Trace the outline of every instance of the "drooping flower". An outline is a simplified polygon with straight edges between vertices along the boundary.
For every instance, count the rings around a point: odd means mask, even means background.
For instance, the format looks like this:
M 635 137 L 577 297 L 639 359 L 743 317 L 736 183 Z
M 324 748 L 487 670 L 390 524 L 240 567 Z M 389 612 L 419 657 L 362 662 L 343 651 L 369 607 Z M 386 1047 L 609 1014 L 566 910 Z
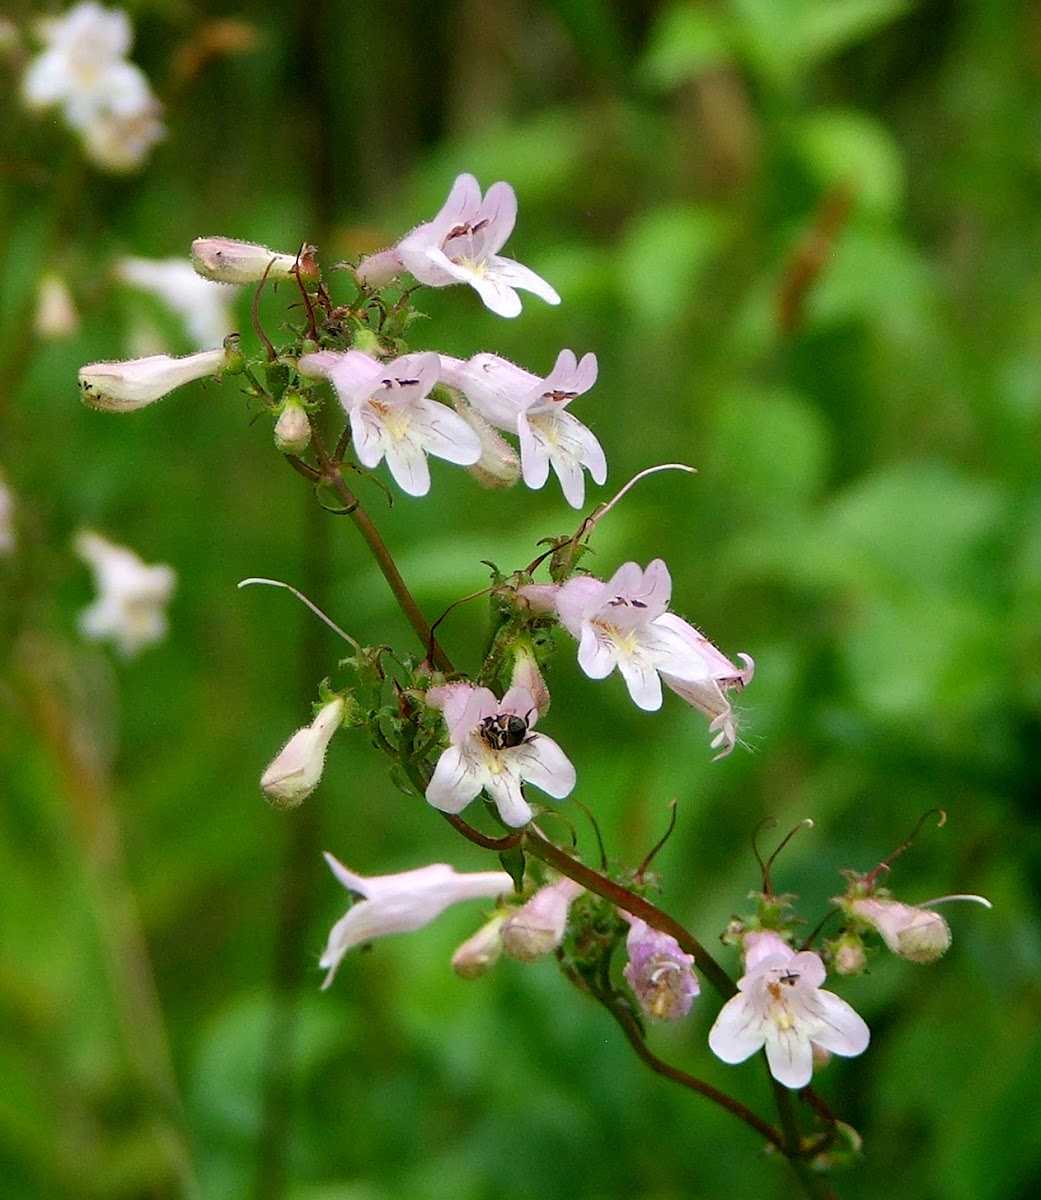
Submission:
M 142 649 L 161 640 L 167 632 L 165 606 L 173 594 L 177 576 L 168 565 L 147 565 L 131 550 L 114 544 L 92 531 L 82 530 L 74 540 L 75 552 L 93 568 L 99 598 L 80 615 L 79 624 L 84 635 L 92 640 L 113 640 L 123 657 L 132 657 Z
M 337 697 L 323 706 L 310 724 L 296 731 L 276 757 L 265 770 L 260 781 L 260 787 L 270 801 L 278 807 L 295 807 L 314 791 L 321 778 L 328 746 L 334 733 L 341 726 L 346 705 L 342 697 Z
M 434 219 L 415 228 L 392 249 L 363 260 L 356 271 L 360 281 L 379 288 L 404 269 L 421 282 L 438 288 L 464 282 L 475 289 L 488 309 L 506 318 L 518 315 L 522 307 L 516 288 L 533 292 L 551 304 L 558 304 L 561 298 L 547 282 L 525 266 L 498 254 L 515 226 L 518 203 L 513 188 L 506 182 L 493 183 L 483 198 L 476 178 L 468 173 L 456 178 L 446 203 Z
M 588 576 L 575 576 L 561 585 L 530 585 L 519 589 L 519 597 L 538 610 L 555 611 L 562 624 L 579 642 L 578 662 L 589 678 L 602 679 L 618 668 L 635 704 L 646 711 L 656 711 L 662 704 L 662 680 L 700 710 L 712 713 L 711 699 L 723 709 L 713 719 L 714 747 L 729 739 L 724 754 L 733 744 L 732 716 L 721 688 L 737 686 L 751 675 L 752 663 L 747 657 L 744 671 L 736 667 L 693 627 L 667 610 L 671 597 L 671 578 L 664 562 L 657 558 L 644 571 L 634 562 L 624 563 L 606 583 Z
M 486 789 L 506 825 L 517 828 L 531 821 L 533 813 L 522 792 L 522 783 L 527 780 L 557 800 L 568 796 L 576 783 L 575 769 L 556 742 L 542 734 L 531 732 L 539 716 L 532 693 L 525 687 L 511 687 L 500 702 L 489 689 L 459 682 L 428 690 L 427 702 L 442 711 L 451 743 L 440 756 L 425 794 L 429 803 L 443 812 L 458 813 Z
M 221 343 L 235 328 L 231 309 L 236 295 L 235 291 L 200 276 L 189 260 L 177 257 L 155 260 L 127 256 L 115 264 L 114 273 L 119 280 L 154 297 L 181 319 L 192 344 L 201 349 Z
M 344 956 L 353 947 L 390 934 L 415 931 L 430 923 L 451 905 L 464 900 L 496 897 L 513 889 L 513 881 L 506 872 L 457 873 L 450 865 L 440 863 L 401 873 L 371 877 L 356 875 L 329 853 L 325 853 L 326 861 L 337 878 L 348 891 L 361 897 L 333 927 L 319 963 L 328 972 L 321 988 L 329 988 Z
M 866 1049 L 871 1034 L 865 1022 L 843 999 L 821 988 L 827 974 L 820 956 L 810 951 L 795 952 L 787 948 L 766 955 L 738 981 L 738 993 L 725 1003 L 709 1033 L 709 1047 L 724 1062 L 736 1065 L 765 1047 L 770 1072 L 777 1081 L 791 1089 L 803 1088 L 811 1081 L 815 1047 L 845 1057 L 857 1056 Z
M 344 352 L 322 351 L 302 356 L 297 365 L 302 376 L 329 378 L 348 416 L 356 452 L 362 465 L 373 469 L 385 457 L 390 472 L 403 491 L 412 496 L 425 496 L 431 487 L 427 454 L 461 465 L 472 465 L 482 456 L 480 440 L 472 428 L 452 410 L 428 397 L 438 378 L 439 358 L 434 352 L 409 354 L 384 364 L 355 349 Z
M 855 899 L 847 906 L 850 914 L 876 930 L 893 953 L 914 962 L 931 963 L 940 958 L 950 946 L 951 938 L 950 928 L 942 915 L 929 908 L 911 906 L 891 899 L 882 899 L 872 896 Z
M 242 356 L 236 351 L 221 347 L 182 357 L 160 354 L 138 359 L 88 364 L 80 369 L 78 376 L 82 400 L 90 407 L 109 412 L 129 412 L 145 407 L 188 382 L 242 369 Z
M 595 483 L 604 484 L 608 468 L 602 447 L 590 430 L 565 410 L 569 402 L 590 389 L 597 379 L 597 356 L 589 352 L 579 361 L 572 350 L 562 350 L 548 376 L 541 378 L 496 355 L 482 352 L 467 361 L 441 356 L 441 380 L 462 392 L 474 409 L 492 425 L 519 436 L 523 480 L 529 488 L 539 489 L 545 484 L 551 466 L 558 478 L 565 498 L 572 507 L 580 508 L 584 501 L 584 468 L 588 469 Z
M 694 958 L 682 950 L 674 938 L 651 927 L 642 919 L 622 913 L 631 926 L 626 943 L 628 961 L 622 974 L 630 985 L 645 1016 L 653 1020 L 674 1020 L 687 1016 L 701 988 L 693 969 Z
M 108 9 L 89 0 L 73 7 L 62 18 L 45 18 L 38 23 L 38 32 L 46 47 L 29 65 L 22 79 L 22 97 L 29 109 L 59 108 L 67 125 L 81 135 L 87 155 L 100 167 L 117 172 L 140 168 L 151 148 L 165 134 L 159 118 L 161 109 L 142 70 L 125 59 L 133 38 L 128 16 L 120 9 Z
M 534 962 L 552 952 L 560 945 L 566 931 L 570 904 L 585 890 L 569 877 L 562 877 L 542 887 L 524 904 L 511 912 L 503 923 L 500 934 L 503 949 L 507 955 L 521 962 Z

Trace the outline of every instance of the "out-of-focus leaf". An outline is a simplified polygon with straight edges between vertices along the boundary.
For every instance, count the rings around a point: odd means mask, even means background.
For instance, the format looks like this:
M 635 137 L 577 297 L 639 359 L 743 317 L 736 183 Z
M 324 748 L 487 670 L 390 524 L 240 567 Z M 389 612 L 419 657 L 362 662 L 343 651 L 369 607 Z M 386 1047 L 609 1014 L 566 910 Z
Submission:
M 665 90 L 681 85 L 697 75 L 701 71 L 727 61 L 731 53 L 731 29 L 727 14 L 717 7 L 697 2 L 682 2 L 669 5 L 658 13 L 650 34 L 647 47 L 638 69 L 640 77 L 650 85 Z
M 796 134 L 796 143 L 803 158 L 822 190 L 846 185 L 852 193 L 854 203 L 878 215 L 892 217 L 898 212 L 904 196 L 904 173 L 900 150 L 890 131 L 880 122 L 867 114 L 845 110 L 829 109 L 816 111 L 807 115 Z
M 667 329 L 679 322 L 697 301 L 696 285 L 699 275 L 721 247 L 727 226 L 717 213 L 707 207 L 691 205 L 672 205 L 650 210 L 634 219 L 618 252 L 619 287 L 628 308 L 652 326 Z

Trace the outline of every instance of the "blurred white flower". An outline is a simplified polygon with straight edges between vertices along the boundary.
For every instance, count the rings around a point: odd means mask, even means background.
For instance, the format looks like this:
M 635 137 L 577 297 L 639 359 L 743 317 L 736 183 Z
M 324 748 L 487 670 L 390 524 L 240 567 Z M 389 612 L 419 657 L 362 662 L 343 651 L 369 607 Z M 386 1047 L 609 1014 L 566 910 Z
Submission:
M 163 136 L 159 105 L 142 70 L 125 59 L 132 42 L 132 29 L 126 13 L 85 0 L 59 18 L 45 18 L 38 23 L 37 31 L 46 48 L 30 62 L 22 78 L 22 98 L 30 110 L 59 108 L 67 125 L 81 135 L 87 155 L 105 170 L 126 171 L 140 168 L 152 146 Z
M 234 289 L 201 277 L 188 258 L 172 258 L 156 260 L 128 256 L 116 262 L 114 270 L 118 279 L 155 297 L 182 320 L 192 344 L 199 349 L 218 345 L 235 329 L 231 310 L 238 292 Z
M 124 658 L 135 656 L 140 650 L 161 640 L 167 632 L 167 621 L 164 609 L 175 589 L 176 575 L 169 565 L 147 565 L 131 550 L 114 544 L 92 531 L 83 530 L 75 537 L 74 548 L 77 554 L 93 568 L 98 594 L 97 600 L 80 615 L 79 623 L 82 634 L 90 640 L 113 641 Z
M 7 556 L 14 551 L 16 544 L 16 532 L 14 518 L 15 509 L 14 498 L 6 483 L 2 472 L 0 472 L 0 556 Z
M 37 291 L 36 309 L 34 315 L 34 331 L 39 338 L 46 340 L 58 339 L 75 333 L 79 326 L 79 316 L 67 284 L 61 276 L 53 271 L 47 271 L 41 276 Z

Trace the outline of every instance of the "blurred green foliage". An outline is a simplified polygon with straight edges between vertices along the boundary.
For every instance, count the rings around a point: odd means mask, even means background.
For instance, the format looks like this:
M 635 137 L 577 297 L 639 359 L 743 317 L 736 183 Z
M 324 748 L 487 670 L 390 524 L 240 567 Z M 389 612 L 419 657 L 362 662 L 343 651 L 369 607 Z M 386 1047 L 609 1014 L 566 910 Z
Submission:
M 314 240 L 328 263 L 385 245 L 438 208 L 459 171 L 515 185 L 521 216 L 508 251 L 554 282 L 564 301 L 503 323 L 463 288 L 428 294 L 416 344 L 466 356 L 484 348 L 545 372 L 562 346 L 598 352 L 601 378 L 580 409 L 607 449 L 613 486 L 655 461 L 691 461 L 700 474 L 645 480 L 596 533 L 594 571 L 663 556 L 674 573 L 676 607 L 729 653 L 753 653 L 758 675 L 741 701 L 746 748 L 713 765 L 703 722 L 677 702 L 650 716 L 632 708 L 618 679 L 592 684 L 562 645 L 546 729 L 565 743 L 612 858 L 639 861 L 679 800 L 678 830 L 659 858 L 665 906 L 709 944 L 759 881 L 749 841 L 759 821 L 814 819 L 775 867 L 775 882 L 822 915 L 845 867 L 870 869 L 933 807 L 949 815 L 896 864 L 891 886 L 908 902 L 962 890 L 987 894 L 995 910 L 948 909 L 955 946 L 931 969 L 886 959 L 840 989 L 873 1026 L 869 1053 L 822 1073 L 819 1088 L 865 1136 L 865 1158 L 834 1184 L 846 1199 L 1005 1200 L 1037 1194 L 1041 1060 L 1039 745 L 1041 727 L 1041 15 L 1023 0 L 640 0 L 460 0 L 224 6 L 144 1 L 132 5 L 139 61 L 166 103 L 167 138 L 137 177 L 107 178 L 87 169 L 65 130 L 18 107 L 19 47 L 5 50 L 0 188 L 0 465 L 18 501 L 19 552 L 0 563 L 0 1189 L 6 1200 L 192 1195 L 310 1200 L 668 1200 L 793 1194 L 791 1180 L 731 1118 L 645 1072 L 605 1017 L 546 965 L 502 964 L 480 983 L 455 979 L 447 957 L 476 921 L 472 910 L 350 958 L 327 994 L 312 967 L 345 898 L 318 857 L 323 847 L 368 875 L 445 859 L 466 870 L 491 865 L 429 810 L 398 794 L 361 736 L 336 739 L 322 788 L 301 812 L 270 811 L 256 781 L 343 649 L 282 593 L 234 586 L 258 573 L 297 583 L 363 642 L 409 640 L 350 525 L 319 512 L 232 384 L 197 386 L 125 419 L 85 410 L 74 385 L 81 362 L 123 356 L 136 302 L 110 278 L 113 255 L 177 256 L 201 233 L 245 237 L 286 249 Z M 510 570 L 532 559 L 537 539 L 575 527 L 557 491 L 476 495 L 466 474 L 436 464 L 430 499 L 365 497 L 428 614 L 485 584 L 487 558 Z M 76 640 L 89 583 L 68 542 L 86 524 L 180 573 L 168 642 L 126 665 Z M 663 1054 L 768 1112 L 768 1089 L 755 1065 L 726 1069 L 703 1046 L 717 1003 L 706 995 L 684 1027 L 655 1035 Z M 46 342 L 32 335 L 35 288 L 45 268 L 66 275 L 83 317 L 78 333 Z M 483 617 L 473 604 L 448 618 L 444 641 L 460 665 L 475 666 Z M 42 9 L 16 2 L 8 18 L 24 30 Z M 190 349 L 171 322 L 170 350 Z

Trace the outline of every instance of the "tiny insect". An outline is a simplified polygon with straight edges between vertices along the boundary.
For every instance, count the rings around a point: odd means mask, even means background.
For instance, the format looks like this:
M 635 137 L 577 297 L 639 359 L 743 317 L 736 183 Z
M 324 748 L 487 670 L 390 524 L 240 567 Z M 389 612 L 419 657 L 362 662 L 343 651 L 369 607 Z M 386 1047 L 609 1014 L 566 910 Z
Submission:
M 479 727 L 479 735 L 492 749 L 499 750 L 514 748 L 525 742 L 529 728 L 528 720 L 515 714 L 501 713 L 481 719 Z
M 778 982 L 791 986 L 800 979 L 799 973 L 793 972 L 786 972 L 786 973 L 778 977 Z

